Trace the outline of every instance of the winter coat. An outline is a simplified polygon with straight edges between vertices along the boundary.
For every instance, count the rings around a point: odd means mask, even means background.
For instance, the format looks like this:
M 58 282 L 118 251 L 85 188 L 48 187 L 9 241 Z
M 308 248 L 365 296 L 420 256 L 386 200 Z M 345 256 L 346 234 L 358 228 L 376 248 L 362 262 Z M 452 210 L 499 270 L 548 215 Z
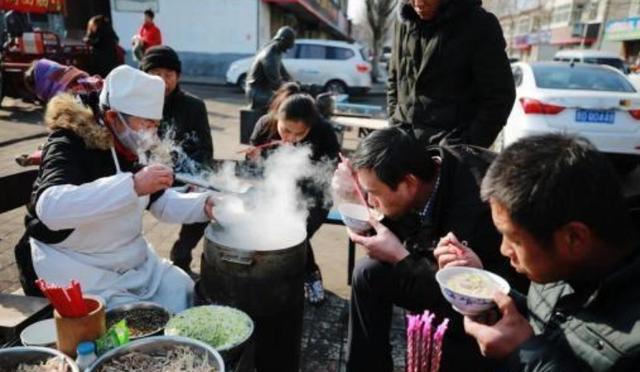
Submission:
M 311 158 L 312 162 L 327 161 L 337 164 L 338 155 L 341 147 L 334 129 L 331 123 L 326 120 L 322 119 L 317 124 L 313 126 L 309 133 L 300 143 L 302 145 L 310 145 L 312 150 Z M 325 200 L 325 192 L 311 181 L 304 180 L 299 184 L 304 195 L 310 200 L 314 200 L 313 206 L 309 207 L 309 215 L 307 221 L 307 225 L 308 239 L 323 224 L 330 209 L 328 204 L 329 200 Z M 261 117 L 256 124 L 249 143 L 255 146 L 281 139 L 277 131 L 271 133 L 268 128 L 270 121 L 273 120 L 270 114 L 266 114 Z M 267 157 L 276 147 L 262 151 L 262 156 Z
M 640 292 L 637 287 L 640 280 L 640 253 L 636 253 L 604 279 L 585 286 L 576 287 L 566 282 L 559 282 L 547 284 L 532 284 L 528 296 L 529 319 L 536 335 L 520 347 L 509 359 L 509 364 L 506 370 L 516 372 L 574 372 L 589 371 L 598 372 L 613 371 L 618 372 L 639 370 L 640 362 Z
M 506 45 L 499 22 L 494 15 L 485 11 L 478 0 L 450 0 L 443 3 L 434 21 L 422 21 L 407 0 L 400 5 L 389 69 L 388 112 L 392 124 L 412 127 L 420 139 L 429 144 L 435 144 L 443 138 L 448 136 L 448 143 L 460 142 L 485 147 L 490 146 L 506 122 L 515 98 L 515 89 L 513 79 L 505 49 Z
M 85 42 L 91 47 L 91 51 L 89 63 L 86 70 L 89 75 L 98 75 L 103 78 L 104 78 L 116 67 L 121 64 L 119 53 L 119 40 L 117 36 L 110 26 L 104 26 L 99 32 L 89 34 L 85 39 Z
M 481 200 L 479 190 L 482 179 L 495 154 L 483 149 L 464 145 L 452 146 L 432 147 L 430 153 L 441 158 L 440 174 L 431 216 L 421 221 L 417 212 L 411 213 L 396 221 L 383 221 L 405 245 L 410 255 L 393 266 L 394 286 L 398 286 L 400 293 L 433 293 L 429 299 L 424 299 L 426 308 L 410 308 L 414 305 L 396 304 L 415 311 L 431 310 L 440 318 L 446 317 L 450 319 L 450 328 L 445 337 L 443 349 L 442 371 L 467 372 L 495 371 L 496 363 L 482 356 L 475 340 L 466 334 L 463 328 L 463 317 L 453 309 L 441 294 L 440 288 L 434 277 L 438 267 L 432 252 L 439 240 L 449 232 L 453 232 L 460 241 L 466 241 L 483 262 L 484 268 L 505 278 L 513 288 L 526 292 L 528 285 L 526 278 L 515 272 L 511 267 L 508 260 L 499 253 L 501 237 L 492 223 L 491 213 L 489 205 Z
M 134 189 L 133 175 L 139 167 L 117 154 L 112 145 L 112 137 L 106 128 L 97 125 L 91 111 L 68 96 L 57 96 L 49 104 L 45 120 L 52 132 L 43 149 L 43 159 L 28 208 L 26 225 L 29 236 L 34 269 L 38 277 L 62 285 L 74 278 L 81 283 L 85 292 L 102 297 L 109 308 L 124 303 L 144 300 L 158 302 L 175 312 L 189 307 L 194 283 L 185 273 L 174 267 L 170 261 L 159 258 L 142 234 L 142 219 L 146 208 L 158 219 L 172 223 L 191 223 L 208 221 L 203 207 L 207 197 L 206 193 L 178 193 L 170 189 L 150 196 L 138 196 Z M 116 163 L 120 166 L 122 172 L 117 172 Z
M 160 45 L 162 44 L 162 38 L 160 29 L 153 23 L 149 24 L 144 23 L 140 28 L 138 32 L 138 35 L 143 43 L 143 47 L 145 50 L 153 46 Z
M 163 118 L 158 129 L 158 133 L 161 138 L 169 138 L 178 143 L 184 151 L 185 155 L 196 163 L 185 162 L 178 156 L 175 160 L 175 171 L 191 173 L 196 172 L 200 169 L 211 167 L 213 158 L 213 144 L 206 106 L 202 100 L 190 94 L 182 91 L 179 86 L 166 98 L 163 110 Z

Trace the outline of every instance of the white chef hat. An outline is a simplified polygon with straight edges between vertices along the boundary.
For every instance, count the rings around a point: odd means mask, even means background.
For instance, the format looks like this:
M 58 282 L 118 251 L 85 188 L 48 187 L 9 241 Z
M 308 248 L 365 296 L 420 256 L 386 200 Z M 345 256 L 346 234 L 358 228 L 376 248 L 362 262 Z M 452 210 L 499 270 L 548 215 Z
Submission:
M 110 72 L 104 82 L 104 86 L 100 95 L 100 102 L 101 106 L 106 106 L 113 110 L 133 116 L 149 119 L 161 120 L 162 116 L 164 100 L 165 86 L 164 81 L 159 77 L 150 75 L 139 70 L 126 65 L 121 65 Z

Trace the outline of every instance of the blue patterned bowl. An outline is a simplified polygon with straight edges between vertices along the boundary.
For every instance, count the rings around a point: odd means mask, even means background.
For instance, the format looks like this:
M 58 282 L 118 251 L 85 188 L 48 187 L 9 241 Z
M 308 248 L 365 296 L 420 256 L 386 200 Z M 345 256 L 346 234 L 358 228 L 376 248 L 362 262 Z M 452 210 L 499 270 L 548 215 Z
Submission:
M 440 286 L 443 295 L 447 301 L 451 303 L 454 309 L 460 313 L 467 316 L 476 316 L 495 306 L 493 299 L 493 294 L 496 290 L 508 295 L 510 290 L 510 286 L 508 282 L 499 276 L 487 271 L 479 269 L 467 267 L 450 267 L 438 271 L 436 274 L 436 279 Z M 466 276 L 471 275 L 488 285 L 482 293 L 478 292 L 473 294 L 469 291 L 460 289 L 454 290 L 452 287 L 454 278 L 460 278 L 461 275 Z

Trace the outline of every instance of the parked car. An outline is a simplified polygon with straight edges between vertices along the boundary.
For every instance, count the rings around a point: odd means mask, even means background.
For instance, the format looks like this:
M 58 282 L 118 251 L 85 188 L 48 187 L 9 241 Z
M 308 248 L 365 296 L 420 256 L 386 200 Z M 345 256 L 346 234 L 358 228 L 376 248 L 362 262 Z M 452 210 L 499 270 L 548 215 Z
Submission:
M 554 61 L 565 62 L 599 64 L 607 65 L 617 69 L 626 74 L 630 72 L 623 59 L 617 54 L 612 52 L 597 50 L 584 50 L 564 50 L 556 53 L 553 59 Z
M 297 39 L 294 46 L 289 50 L 283 59 L 285 67 L 292 77 L 305 85 L 320 85 L 327 91 L 331 91 L 340 94 L 348 93 L 353 95 L 364 94 L 371 88 L 371 65 L 367 61 L 363 47 L 358 44 L 339 41 L 303 39 Z M 253 61 L 253 57 L 238 60 L 232 63 L 227 71 L 226 78 L 227 83 L 236 85 L 243 89 L 245 84 L 247 74 Z
M 515 63 L 512 67 L 516 89 L 516 101 L 503 131 L 502 142 L 498 147 L 503 148 L 523 137 L 552 132 L 574 133 L 587 138 L 601 151 L 613 155 L 620 167 L 630 171 L 638 162 L 640 154 L 640 95 L 628 80 L 620 71 L 608 66 L 578 63 L 572 64 L 553 62 L 540 62 L 536 63 Z

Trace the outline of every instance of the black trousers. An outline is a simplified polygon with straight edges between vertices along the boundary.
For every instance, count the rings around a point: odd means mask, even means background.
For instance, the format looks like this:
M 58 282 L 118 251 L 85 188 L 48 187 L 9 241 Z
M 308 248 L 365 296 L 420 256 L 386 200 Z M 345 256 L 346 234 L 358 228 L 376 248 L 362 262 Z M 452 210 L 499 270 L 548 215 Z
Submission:
M 171 250 L 170 255 L 171 260 L 173 261 L 175 265 L 185 270 L 189 268 L 192 260 L 192 252 L 202 237 L 209 222 L 204 222 L 202 223 L 188 224 L 182 225 L 178 239 L 174 244 Z
M 443 359 L 441 365 L 441 372 L 466 372 L 495 371 L 496 364 L 482 357 L 474 339 L 465 334 L 462 324 L 462 317 L 451 310 L 450 306 L 442 296 L 430 270 L 415 270 L 399 274 L 391 265 L 367 257 L 358 261 L 353 273 L 347 348 L 347 372 L 392 372 L 393 368 L 390 339 L 390 333 L 393 305 L 399 306 L 414 313 L 420 313 L 427 309 L 437 314 L 436 321 L 438 325 L 444 316 L 449 317 L 451 321 L 443 342 Z

